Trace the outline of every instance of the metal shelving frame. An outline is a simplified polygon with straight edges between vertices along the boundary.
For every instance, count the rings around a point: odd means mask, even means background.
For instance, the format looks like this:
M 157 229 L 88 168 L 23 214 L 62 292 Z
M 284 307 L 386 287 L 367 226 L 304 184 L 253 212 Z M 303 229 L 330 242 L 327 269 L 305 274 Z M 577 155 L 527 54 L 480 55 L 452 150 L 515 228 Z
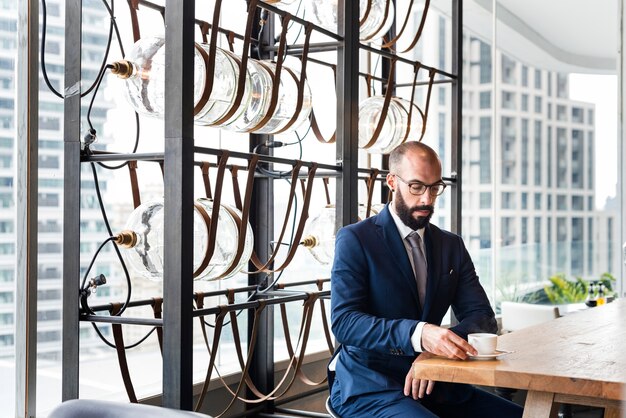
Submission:
M 192 363 L 193 318 L 197 315 L 192 306 L 193 281 L 191 240 L 184 239 L 193 234 L 193 185 L 194 153 L 216 154 L 220 152 L 194 146 L 193 101 L 193 85 L 195 1 L 166 0 L 166 37 L 165 148 L 164 154 L 122 155 L 99 154 L 89 157 L 81 156 L 80 131 L 81 56 L 82 0 L 66 0 L 65 51 L 64 151 L 63 302 L 62 399 L 66 400 L 79 398 L 79 306 L 78 293 L 80 277 L 80 183 L 81 163 L 87 161 L 122 159 L 164 160 L 165 216 L 165 244 L 167 248 L 163 284 L 164 304 L 163 325 L 163 407 L 191 410 L 193 398 Z M 337 41 L 313 46 L 311 50 L 337 49 L 337 117 L 336 166 L 326 165 L 326 169 L 338 172 L 336 192 L 337 227 L 357 221 L 358 186 L 359 173 L 368 172 L 359 167 L 358 148 L 359 51 L 371 47 L 359 44 L 358 1 L 339 0 L 339 35 L 331 35 Z M 452 179 L 452 229 L 460 234 L 461 185 L 462 9 L 462 0 L 452 0 L 452 74 L 439 71 L 449 77 L 452 87 Z M 272 238 L 273 222 L 273 179 L 258 177 L 255 181 L 256 192 L 251 214 L 251 222 L 254 226 L 257 251 L 262 250 Z M 267 390 L 273 386 L 273 315 L 268 309 L 261 328 L 252 374 L 258 389 Z M 273 413 L 273 403 L 268 402 L 264 406 L 253 409 L 264 413 Z M 267 138 L 257 135 L 251 135 L 251 148 Z M 257 285 L 265 277 L 251 276 L 249 286 Z M 283 13 L 274 7 L 260 2 L 260 6 L 276 13 Z M 266 32 L 266 42 L 272 45 L 274 33 Z M 285 162 L 270 156 L 260 159 L 268 162 Z M 150 325 L 159 325 L 160 321 L 150 320 Z M 389 52 L 373 51 L 389 57 Z M 264 53 L 270 53 L 275 49 L 268 47 Z M 297 44 L 290 49 L 298 52 Z

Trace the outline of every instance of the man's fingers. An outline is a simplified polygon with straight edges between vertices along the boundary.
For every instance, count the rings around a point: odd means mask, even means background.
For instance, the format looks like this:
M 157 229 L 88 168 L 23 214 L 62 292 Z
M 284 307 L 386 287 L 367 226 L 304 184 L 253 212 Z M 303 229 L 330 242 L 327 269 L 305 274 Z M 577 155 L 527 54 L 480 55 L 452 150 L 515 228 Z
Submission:
M 409 371 L 409 372 L 405 378 L 404 393 L 405 397 L 411 395 L 412 387 L 412 381 L 414 380 L 412 377 L 412 367 Z
M 427 384 L 428 386 L 428 381 L 426 380 L 419 380 L 419 391 L 418 396 L 419 398 L 423 398 L 426 392 Z
M 426 394 L 429 395 L 431 394 L 435 384 L 435 381 L 428 381 L 428 385 L 426 390 Z

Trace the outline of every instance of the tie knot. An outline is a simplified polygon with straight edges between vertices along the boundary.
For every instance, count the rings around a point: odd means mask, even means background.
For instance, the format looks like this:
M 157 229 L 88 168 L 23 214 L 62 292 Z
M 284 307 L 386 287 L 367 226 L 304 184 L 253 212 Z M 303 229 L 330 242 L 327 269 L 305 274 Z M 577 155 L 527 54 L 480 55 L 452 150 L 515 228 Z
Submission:
M 421 238 L 419 234 L 418 233 L 414 231 L 409 234 L 406 238 L 412 248 L 420 248 L 421 246 L 420 241 L 421 243 Z

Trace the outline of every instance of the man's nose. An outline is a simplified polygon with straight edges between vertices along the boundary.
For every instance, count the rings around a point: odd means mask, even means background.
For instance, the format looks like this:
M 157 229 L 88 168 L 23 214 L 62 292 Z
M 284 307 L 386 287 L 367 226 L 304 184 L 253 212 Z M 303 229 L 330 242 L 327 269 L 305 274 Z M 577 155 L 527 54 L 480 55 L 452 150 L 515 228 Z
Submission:
M 429 188 L 421 195 L 419 200 L 421 205 L 432 205 L 434 199 L 431 195 L 430 193 L 430 189 Z

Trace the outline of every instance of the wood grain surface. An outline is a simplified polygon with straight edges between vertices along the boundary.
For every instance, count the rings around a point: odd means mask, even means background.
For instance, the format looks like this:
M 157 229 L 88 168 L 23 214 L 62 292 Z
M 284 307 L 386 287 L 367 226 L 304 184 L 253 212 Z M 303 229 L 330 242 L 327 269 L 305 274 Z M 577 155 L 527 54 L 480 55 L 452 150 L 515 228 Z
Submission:
M 573 399 L 592 398 L 622 401 L 626 400 L 626 300 L 618 300 L 609 304 L 573 313 L 545 323 L 500 336 L 498 340 L 498 350 L 514 351 L 495 360 L 481 361 L 472 360 L 458 361 L 434 357 L 415 361 L 413 368 L 416 377 L 425 379 L 521 389 L 567 395 L 574 395 Z

